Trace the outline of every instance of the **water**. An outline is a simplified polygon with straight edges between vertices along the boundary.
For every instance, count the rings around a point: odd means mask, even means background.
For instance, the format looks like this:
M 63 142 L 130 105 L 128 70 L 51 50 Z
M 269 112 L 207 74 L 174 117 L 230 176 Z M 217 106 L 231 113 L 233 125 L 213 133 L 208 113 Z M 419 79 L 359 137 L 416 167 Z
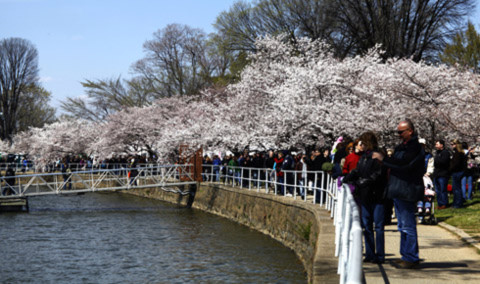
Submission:
M 293 252 L 267 236 L 222 218 L 199 211 L 181 208 L 159 201 L 116 193 L 92 193 L 83 195 L 34 197 L 29 199 L 30 213 L 0 213 L 0 283 L 303 283 L 307 282 L 303 267 Z

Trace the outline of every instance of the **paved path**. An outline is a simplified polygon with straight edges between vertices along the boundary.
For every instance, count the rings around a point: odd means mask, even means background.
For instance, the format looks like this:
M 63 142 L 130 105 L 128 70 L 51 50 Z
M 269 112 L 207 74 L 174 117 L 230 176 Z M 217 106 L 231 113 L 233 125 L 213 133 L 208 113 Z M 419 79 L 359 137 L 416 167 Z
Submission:
M 397 269 L 392 266 L 391 262 L 396 259 L 400 259 L 399 249 L 400 235 L 396 229 L 396 225 L 387 226 L 385 235 L 386 263 L 381 265 L 377 264 L 364 263 L 363 267 L 366 281 L 368 283 L 427 283 L 431 284 L 440 283 L 480 283 L 480 255 L 477 249 L 463 241 L 457 234 L 455 234 L 442 227 L 450 227 L 442 225 L 443 226 L 419 225 L 417 227 L 419 237 L 420 259 L 421 257 L 420 269 L 413 270 L 409 269 Z

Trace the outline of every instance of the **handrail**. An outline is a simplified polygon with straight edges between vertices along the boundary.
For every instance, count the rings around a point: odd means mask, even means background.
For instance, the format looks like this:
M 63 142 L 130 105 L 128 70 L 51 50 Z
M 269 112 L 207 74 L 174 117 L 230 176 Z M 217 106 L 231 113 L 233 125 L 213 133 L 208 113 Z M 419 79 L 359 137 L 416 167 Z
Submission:
M 168 165 L 152 167 L 145 167 L 99 170 L 93 169 L 86 171 L 76 171 L 56 173 L 34 174 L 23 175 L 5 176 L 0 177 L 2 188 L 0 195 L 0 199 L 50 194 L 90 192 L 99 191 L 127 189 L 133 188 L 162 187 L 190 184 L 196 184 L 191 173 L 193 165 L 189 164 L 183 165 Z
M 36 173 L 45 172 L 54 172 L 60 169 L 60 163 L 51 163 L 46 165 L 42 168 L 38 168 L 36 164 L 30 161 L 26 167 L 20 162 L 0 163 L 0 171 L 7 169 L 8 167 L 13 168 L 15 172 L 32 172 Z M 88 165 L 87 163 L 68 163 L 69 167 L 72 171 L 83 171 L 93 169 L 112 169 L 129 168 L 131 164 L 129 163 L 97 163 Z M 137 163 L 137 167 L 149 167 L 162 166 L 157 163 Z
M 363 283 L 363 275 L 362 268 L 363 264 L 362 259 L 362 230 L 359 209 L 348 185 L 344 184 L 339 188 L 340 190 L 338 201 L 338 205 L 337 216 L 335 224 L 336 230 L 336 234 L 335 243 L 336 247 L 335 254 L 338 258 L 338 274 L 340 274 L 340 283 L 357 284 Z
M 336 196 L 336 187 L 334 181 L 330 175 L 322 171 L 304 171 L 282 170 L 284 176 L 283 180 L 278 178 L 274 169 L 218 165 L 204 164 L 202 174 L 204 181 L 212 181 L 232 185 L 232 187 L 243 187 L 249 190 L 256 189 L 258 193 L 262 188 L 267 194 L 272 190 L 274 195 L 281 194 L 286 197 L 291 197 L 297 200 L 297 191 L 301 191 L 303 201 L 307 202 L 307 196 L 306 192 L 313 192 L 313 198 L 312 203 L 324 205 L 326 209 L 331 211 L 331 217 L 335 218 Z M 313 180 L 308 180 L 308 175 L 313 175 Z M 298 175 L 303 175 L 303 178 L 298 179 Z

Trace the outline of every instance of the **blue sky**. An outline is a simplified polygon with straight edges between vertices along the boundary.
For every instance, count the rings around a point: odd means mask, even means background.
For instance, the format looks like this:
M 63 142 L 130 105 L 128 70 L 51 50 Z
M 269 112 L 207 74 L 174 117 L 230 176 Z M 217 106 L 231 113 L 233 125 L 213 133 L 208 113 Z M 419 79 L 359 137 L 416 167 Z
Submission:
M 1 13 L 0 20 L 0 38 L 19 37 L 26 39 L 35 45 L 39 53 L 40 78 L 44 87 L 52 93 L 51 105 L 57 108 L 57 114 L 59 114 L 59 102 L 67 97 L 75 97 L 84 95 L 83 88 L 80 83 L 86 79 L 129 78 L 131 65 L 144 56 L 142 46 L 145 41 L 151 39 L 154 32 L 172 23 L 185 24 L 195 28 L 200 28 L 209 33 L 214 31 L 213 25 L 218 14 L 228 9 L 236 0 L 75 0 L 0 0 Z
M 60 114 L 59 102 L 67 97 L 75 97 L 85 95 L 80 82 L 88 79 L 95 80 L 121 77 L 130 78 L 130 66 L 144 56 L 142 46 L 145 41 L 151 39 L 153 33 L 171 23 L 185 24 L 195 28 L 200 28 L 209 33 L 214 31 L 212 25 L 219 13 L 228 9 L 237 0 L 74 0 L 0 0 L 1 13 L 0 20 L 0 38 L 19 37 L 29 40 L 35 45 L 39 53 L 40 76 L 44 87 L 52 93 L 51 105 L 57 108 L 57 114 Z M 478 8 L 472 19 L 480 31 L 480 14 Z M 476 1 L 480 7 L 480 0 Z

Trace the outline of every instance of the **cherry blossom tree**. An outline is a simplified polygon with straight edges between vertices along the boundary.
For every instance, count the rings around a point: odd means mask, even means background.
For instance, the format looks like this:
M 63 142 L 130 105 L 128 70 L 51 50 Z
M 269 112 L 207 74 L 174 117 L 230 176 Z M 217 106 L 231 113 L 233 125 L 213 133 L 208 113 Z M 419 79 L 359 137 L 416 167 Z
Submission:
M 146 153 L 164 163 L 176 162 L 174 155 L 181 145 L 188 145 L 191 150 L 202 148 L 207 151 L 218 150 L 269 149 L 305 148 L 314 145 L 325 145 L 341 134 L 355 137 L 367 130 L 377 131 L 386 146 L 395 144 L 399 142 L 395 130 L 397 123 L 407 117 L 413 119 L 420 136 L 428 139 L 432 145 L 437 138 L 459 138 L 471 143 L 479 141 L 480 76 L 475 74 L 461 71 L 441 65 L 437 66 L 406 59 L 382 60 L 381 48 L 377 46 L 364 55 L 338 60 L 330 51 L 329 46 L 322 42 L 301 38 L 294 43 L 288 42 L 284 36 L 268 37 L 256 41 L 258 52 L 250 56 L 251 64 L 244 69 L 239 82 L 224 89 L 203 90 L 199 95 L 163 98 L 146 107 L 129 107 L 109 116 L 102 122 L 90 123 L 79 121 L 66 121 L 52 124 L 43 128 L 32 129 L 15 137 L 15 150 L 32 154 L 39 162 L 48 162 L 67 153 L 86 153 L 102 159 L 114 156 Z
M 25 132 L 20 133 L 15 136 L 12 150 L 18 153 L 23 153 L 27 154 L 34 159 L 37 164 L 42 165 L 62 158 L 67 155 L 83 153 L 90 155 L 94 153 L 88 152 L 88 147 L 95 141 L 98 134 L 98 129 L 91 123 L 85 121 L 75 120 L 65 120 L 67 121 L 58 122 L 48 125 L 42 128 L 33 128 Z

